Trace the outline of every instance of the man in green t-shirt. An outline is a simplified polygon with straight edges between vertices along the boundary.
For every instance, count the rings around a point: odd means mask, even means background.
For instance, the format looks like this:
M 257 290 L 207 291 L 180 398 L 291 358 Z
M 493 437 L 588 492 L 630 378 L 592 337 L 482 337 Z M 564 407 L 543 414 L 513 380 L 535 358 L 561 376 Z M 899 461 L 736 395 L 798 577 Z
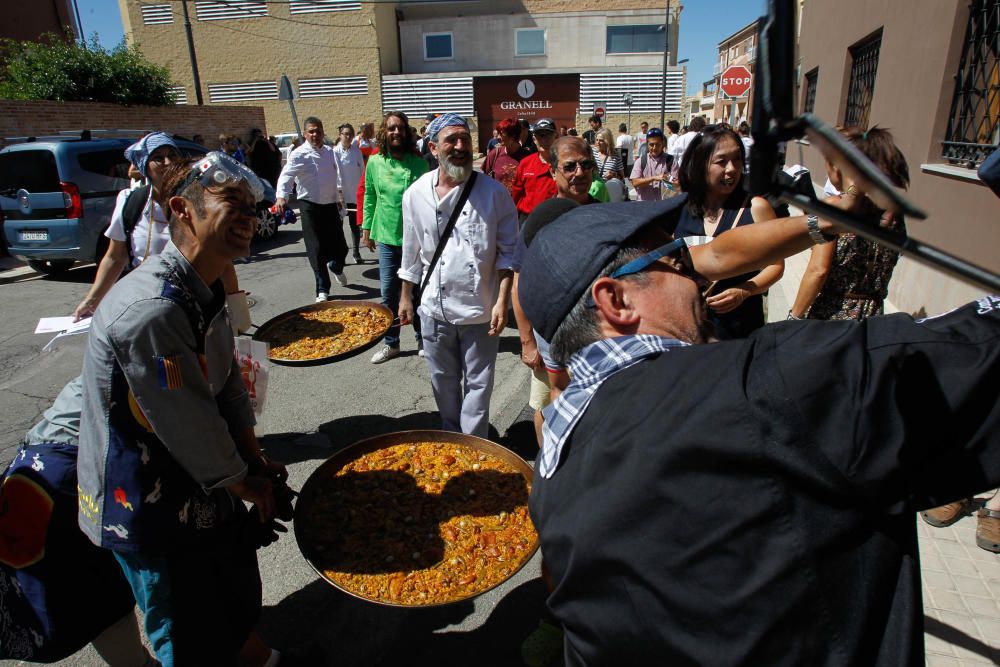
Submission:
M 362 244 L 373 251 L 378 250 L 382 302 L 394 313 L 398 311 L 401 283 L 397 273 L 402 261 L 402 197 L 407 188 L 428 170 L 428 164 L 416 152 L 414 133 L 404 112 L 391 111 L 385 115 L 377 135 L 379 152 L 369 158 L 365 172 L 365 190 L 362 231 Z M 381 363 L 400 355 L 400 327 L 394 324 L 385 337 L 384 344 L 371 359 L 372 363 Z M 413 321 L 419 355 L 424 356 L 419 322 Z

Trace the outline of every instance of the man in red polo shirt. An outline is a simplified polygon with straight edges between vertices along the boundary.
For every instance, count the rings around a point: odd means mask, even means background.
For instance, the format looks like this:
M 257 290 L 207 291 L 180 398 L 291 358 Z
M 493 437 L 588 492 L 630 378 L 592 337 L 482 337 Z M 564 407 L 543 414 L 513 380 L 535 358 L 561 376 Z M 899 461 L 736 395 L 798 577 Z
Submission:
M 521 224 L 540 201 L 556 197 L 557 187 L 550 170 L 550 148 L 556 137 L 556 127 L 552 119 L 544 118 L 538 120 L 531 129 L 538 151 L 521 160 L 518 166 L 513 183 L 512 192 Z

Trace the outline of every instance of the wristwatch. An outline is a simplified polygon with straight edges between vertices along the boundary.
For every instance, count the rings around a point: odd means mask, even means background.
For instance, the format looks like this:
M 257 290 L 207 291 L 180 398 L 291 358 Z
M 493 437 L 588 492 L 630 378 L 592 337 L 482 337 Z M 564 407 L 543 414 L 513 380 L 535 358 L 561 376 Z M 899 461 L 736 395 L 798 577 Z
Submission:
M 806 215 L 808 233 L 813 242 L 818 245 L 827 243 L 836 239 L 836 235 L 829 235 L 823 232 L 819 227 L 819 219 L 817 215 Z

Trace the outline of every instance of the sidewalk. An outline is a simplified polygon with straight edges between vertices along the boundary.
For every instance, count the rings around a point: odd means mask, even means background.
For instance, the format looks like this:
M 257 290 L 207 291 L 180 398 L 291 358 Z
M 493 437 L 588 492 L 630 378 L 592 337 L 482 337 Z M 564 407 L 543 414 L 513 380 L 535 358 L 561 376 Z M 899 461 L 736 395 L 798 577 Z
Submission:
M 976 519 L 972 515 L 947 528 L 933 528 L 917 517 L 923 587 L 927 664 L 931 667 L 964 667 L 1000 665 L 1000 556 L 976 547 L 975 536 Z M 809 259 L 809 251 L 786 259 L 786 268 L 783 278 L 771 288 L 768 298 L 768 321 L 773 322 L 785 319 Z M 896 311 L 887 302 L 886 312 Z

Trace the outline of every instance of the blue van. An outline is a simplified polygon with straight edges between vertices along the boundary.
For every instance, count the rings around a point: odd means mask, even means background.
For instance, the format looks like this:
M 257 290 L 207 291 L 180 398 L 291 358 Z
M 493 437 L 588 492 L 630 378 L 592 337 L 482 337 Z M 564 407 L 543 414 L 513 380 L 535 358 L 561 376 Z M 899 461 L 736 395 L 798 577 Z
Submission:
M 3 229 L 9 253 L 27 262 L 35 270 L 46 273 L 55 273 L 67 270 L 77 262 L 99 262 L 110 243 L 103 233 L 109 225 L 118 192 L 130 185 L 128 174 L 129 164 L 123 152 L 134 140 L 130 138 L 94 138 L 88 130 L 76 135 L 32 138 L 8 146 L 0 152 L 0 207 L 4 221 Z M 258 236 L 264 238 L 274 235 L 277 225 L 266 208 L 261 211 Z M 175 139 L 180 151 L 187 157 L 196 158 L 205 154 L 207 149 L 190 141 Z

